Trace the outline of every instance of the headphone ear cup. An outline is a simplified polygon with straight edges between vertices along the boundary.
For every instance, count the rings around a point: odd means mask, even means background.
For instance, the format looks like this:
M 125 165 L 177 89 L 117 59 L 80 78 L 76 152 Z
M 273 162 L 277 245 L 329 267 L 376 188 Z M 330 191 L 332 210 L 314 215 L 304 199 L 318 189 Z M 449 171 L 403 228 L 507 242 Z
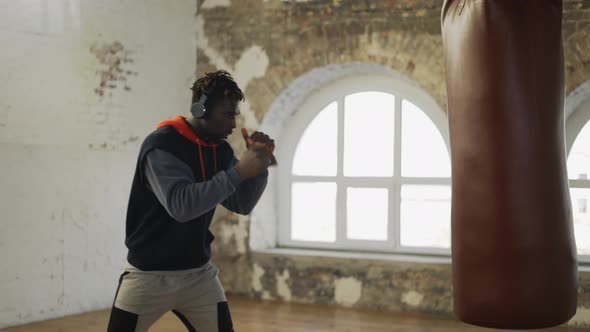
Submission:
M 196 118 L 200 118 L 204 117 L 205 113 L 205 109 L 204 105 L 198 102 L 195 103 L 191 105 L 191 114 Z

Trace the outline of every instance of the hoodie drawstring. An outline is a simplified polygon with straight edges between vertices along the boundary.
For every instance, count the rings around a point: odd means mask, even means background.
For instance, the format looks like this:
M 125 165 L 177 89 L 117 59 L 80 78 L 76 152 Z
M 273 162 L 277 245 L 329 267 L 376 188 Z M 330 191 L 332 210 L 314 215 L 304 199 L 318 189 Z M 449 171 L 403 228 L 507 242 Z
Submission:
M 202 148 L 202 143 L 201 141 L 197 141 L 198 148 L 199 152 L 199 158 L 201 166 L 201 169 L 203 181 L 207 181 L 206 177 L 204 164 Z M 217 155 L 216 151 L 217 145 L 208 145 L 208 146 L 213 148 L 214 169 L 214 174 L 218 173 L 217 172 Z
M 216 146 L 213 146 L 213 150 L 214 162 L 214 170 L 216 174 L 217 172 L 217 161 Z
M 202 150 L 201 144 L 196 144 L 198 145 L 199 155 L 199 156 L 201 167 L 203 181 L 206 181 L 206 179 L 204 163 L 203 159 Z

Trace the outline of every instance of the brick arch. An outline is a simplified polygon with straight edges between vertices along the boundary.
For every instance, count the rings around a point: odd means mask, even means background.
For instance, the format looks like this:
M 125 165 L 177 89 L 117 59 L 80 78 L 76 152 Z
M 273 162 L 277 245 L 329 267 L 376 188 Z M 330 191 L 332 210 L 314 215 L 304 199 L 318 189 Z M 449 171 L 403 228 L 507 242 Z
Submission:
M 576 87 L 567 97 L 565 103 L 566 136 L 566 146 L 568 155 L 575 140 L 581 130 L 590 119 L 590 80 L 588 80 Z
M 335 39 L 328 42 L 320 43 L 321 36 L 298 37 L 298 44 L 310 44 L 315 46 L 303 47 L 296 47 L 285 50 L 273 47 L 264 49 L 269 55 L 271 62 L 264 76 L 251 81 L 246 90 L 246 95 L 260 123 L 278 95 L 290 86 L 292 82 L 315 69 L 335 65 L 345 66 L 352 63 L 364 64 L 378 66 L 388 71 L 395 71 L 415 82 L 432 96 L 440 107 L 446 111 L 446 96 L 444 66 L 442 42 L 439 36 L 426 33 L 416 33 L 405 31 L 382 31 L 372 33 L 370 38 L 368 34 L 362 34 L 340 39 Z

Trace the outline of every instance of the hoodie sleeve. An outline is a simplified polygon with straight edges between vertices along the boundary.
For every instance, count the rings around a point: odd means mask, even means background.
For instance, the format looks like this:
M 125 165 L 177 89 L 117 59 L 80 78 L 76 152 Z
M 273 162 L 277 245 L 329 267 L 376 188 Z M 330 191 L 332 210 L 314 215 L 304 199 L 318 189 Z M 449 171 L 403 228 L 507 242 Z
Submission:
M 144 172 L 150 187 L 159 201 L 174 220 L 181 222 L 186 222 L 198 217 L 214 208 L 233 194 L 241 182 L 236 170 L 232 167 L 226 171 L 219 172 L 210 180 L 203 182 L 197 182 L 190 167 L 166 151 L 156 149 L 147 153 L 144 165 Z
M 222 202 L 222 205 L 229 210 L 238 214 L 247 215 L 253 210 L 263 193 L 266 187 L 268 178 L 268 170 L 266 172 L 256 177 L 241 181 L 238 187 L 234 193 Z M 235 171 L 234 166 L 239 162 L 234 156 L 230 164 L 230 169 Z

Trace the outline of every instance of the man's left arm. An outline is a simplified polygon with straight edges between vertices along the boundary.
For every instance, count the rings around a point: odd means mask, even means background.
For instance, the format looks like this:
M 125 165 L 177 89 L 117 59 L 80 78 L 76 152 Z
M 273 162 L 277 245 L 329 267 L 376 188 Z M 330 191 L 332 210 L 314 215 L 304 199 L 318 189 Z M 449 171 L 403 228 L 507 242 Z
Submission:
M 235 192 L 221 203 L 224 207 L 233 212 L 244 215 L 250 214 L 258 202 L 266 187 L 268 179 L 268 170 L 266 172 L 259 176 L 241 181 Z M 238 162 L 237 158 L 234 156 L 230 164 L 230 168 L 235 166 Z

